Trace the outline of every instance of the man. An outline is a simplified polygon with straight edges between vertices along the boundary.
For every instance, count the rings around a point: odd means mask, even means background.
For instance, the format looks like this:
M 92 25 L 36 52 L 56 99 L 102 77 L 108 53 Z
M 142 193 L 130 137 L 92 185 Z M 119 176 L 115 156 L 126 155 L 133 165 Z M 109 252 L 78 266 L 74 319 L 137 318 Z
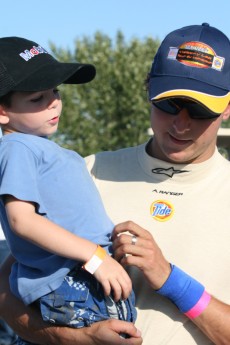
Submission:
M 4 321 L 0 319 L 0 344 L 3 345 L 8 345 L 12 344 L 16 337 L 16 336 L 13 331 Z M 1 226 L 0 227 L 0 267 L 4 261 L 9 254 L 9 249 L 6 242 Z
M 152 103 L 151 108 L 151 124 L 154 134 L 153 138 L 146 144 L 113 152 L 100 153 L 87 158 L 89 169 L 100 192 L 108 213 L 117 225 L 113 236 L 117 259 L 129 267 L 137 300 L 138 316 L 136 327 L 141 330 L 144 345 L 154 344 L 185 345 L 230 344 L 230 297 L 229 293 L 230 279 L 229 271 L 230 263 L 229 247 L 230 201 L 230 164 L 218 152 L 216 148 L 217 133 L 222 121 L 228 120 L 230 112 L 230 44 L 228 39 L 223 33 L 207 24 L 184 27 L 171 33 L 163 41 L 155 57 L 148 80 L 149 99 Z M 102 323 L 82 333 L 76 332 L 76 341 L 73 340 L 74 335 L 66 329 L 49 329 L 42 332 L 37 325 L 32 325 L 40 336 L 40 341 L 52 343 L 52 339 L 58 339 L 59 344 L 94 344 L 139 344 L 141 339 L 135 336 L 135 329 L 130 330 L 131 339 L 123 339 L 116 337 L 116 333 L 123 331 L 124 323 L 114 320 L 112 324 Z M 6 306 L 0 310 L 12 325 L 16 326 L 6 312 L 7 299 L 2 293 L 1 304 Z M 19 317 L 22 327 L 27 327 L 26 323 Z M 133 235 L 122 234 L 127 230 Z M 124 223 L 128 219 L 133 220 Z

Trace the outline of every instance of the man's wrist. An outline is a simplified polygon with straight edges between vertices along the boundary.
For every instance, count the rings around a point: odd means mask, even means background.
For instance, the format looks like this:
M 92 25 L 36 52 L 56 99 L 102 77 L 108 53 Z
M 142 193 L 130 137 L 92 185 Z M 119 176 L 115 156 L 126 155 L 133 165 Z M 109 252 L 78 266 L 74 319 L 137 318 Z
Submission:
M 208 305 L 211 297 L 205 290 L 204 286 L 196 280 L 177 267 L 173 265 L 171 265 L 172 270 L 168 278 L 164 284 L 160 289 L 156 291 L 159 294 L 168 298 L 177 306 L 179 310 L 191 319 L 200 315 L 203 311 Z

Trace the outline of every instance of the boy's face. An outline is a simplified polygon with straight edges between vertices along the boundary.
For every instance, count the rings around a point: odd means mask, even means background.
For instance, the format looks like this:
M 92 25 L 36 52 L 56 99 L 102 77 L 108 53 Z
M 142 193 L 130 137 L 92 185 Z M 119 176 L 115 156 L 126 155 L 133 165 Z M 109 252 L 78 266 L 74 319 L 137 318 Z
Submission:
M 1 106 L 1 110 L 0 123 L 3 124 L 3 130 L 4 134 L 17 132 L 42 136 L 48 136 L 52 134 L 57 130 L 62 108 L 62 102 L 57 88 L 38 92 L 14 92 L 11 99 L 11 107 L 5 107 Z

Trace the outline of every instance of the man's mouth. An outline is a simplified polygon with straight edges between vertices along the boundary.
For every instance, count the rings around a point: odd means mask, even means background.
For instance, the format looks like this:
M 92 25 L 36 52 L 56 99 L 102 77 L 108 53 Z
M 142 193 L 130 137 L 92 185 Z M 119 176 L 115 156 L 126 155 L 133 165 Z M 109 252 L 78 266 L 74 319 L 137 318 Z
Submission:
M 169 136 L 172 142 L 178 145 L 184 145 L 190 143 L 191 143 L 192 140 L 190 139 L 186 139 L 177 137 L 173 135 L 169 134 Z

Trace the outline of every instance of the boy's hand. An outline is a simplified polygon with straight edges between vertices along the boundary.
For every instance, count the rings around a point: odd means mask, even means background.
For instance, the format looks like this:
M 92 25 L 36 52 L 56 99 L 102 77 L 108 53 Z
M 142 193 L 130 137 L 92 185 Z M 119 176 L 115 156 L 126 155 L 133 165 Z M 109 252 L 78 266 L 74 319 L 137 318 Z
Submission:
M 118 262 L 108 255 L 106 255 L 103 261 L 94 274 L 95 278 L 102 284 L 104 291 L 105 295 L 107 296 L 111 294 L 115 301 L 117 301 L 120 299 L 127 299 L 130 294 L 132 289 L 132 285 L 131 280 L 125 270 Z

